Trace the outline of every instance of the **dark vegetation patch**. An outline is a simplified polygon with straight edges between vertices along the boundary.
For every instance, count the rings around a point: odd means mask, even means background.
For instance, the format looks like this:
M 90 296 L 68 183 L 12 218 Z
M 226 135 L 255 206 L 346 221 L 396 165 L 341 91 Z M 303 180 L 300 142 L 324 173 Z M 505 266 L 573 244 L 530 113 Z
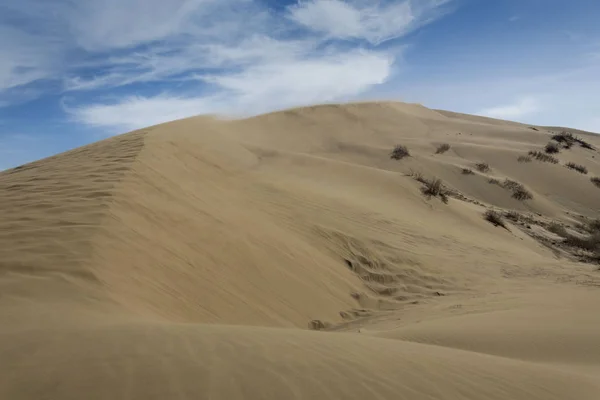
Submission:
M 587 168 L 585 166 L 573 163 L 574 162 L 570 162 L 565 165 L 565 166 L 570 169 L 572 169 L 578 172 L 583 174 L 587 174 L 588 172 Z
M 445 187 L 441 179 L 435 178 L 428 179 L 424 177 L 422 173 L 418 172 L 411 171 L 409 174 L 412 178 L 419 182 L 423 185 L 421 189 L 422 194 L 429 199 L 433 197 L 438 197 L 444 204 L 448 203 L 451 192 L 449 189 Z
M 492 210 L 487 210 L 484 214 L 484 219 L 492 224 L 497 227 L 499 226 L 505 229 L 509 230 L 505 223 L 505 222 L 502 216 L 499 212 Z
M 551 142 L 550 142 L 545 146 L 544 151 L 548 154 L 556 154 L 560 152 L 560 148 L 557 143 Z
M 569 132 L 563 131 L 553 135 L 552 139 L 562 144 L 567 149 L 571 148 L 575 143 L 579 144 L 583 148 L 591 150 L 595 150 L 594 146 L 587 142 L 583 139 Z
M 532 161 L 532 158 L 529 156 L 522 155 L 518 157 L 518 162 L 523 163 L 528 163 Z
M 396 160 L 400 160 L 406 157 L 410 157 L 410 153 L 407 147 L 403 145 L 396 145 L 394 149 L 392 151 L 390 155 L 390 158 Z
M 475 166 L 477 170 L 483 173 L 489 172 L 490 171 L 490 167 L 488 163 L 480 162 L 481 163 L 476 163 Z
M 539 151 L 531 151 L 527 154 L 535 159 L 539 161 L 553 163 L 551 164 L 556 164 L 560 161 L 558 159 L 554 157 Z
M 531 200 L 533 196 L 521 183 L 508 179 L 504 179 L 506 180 L 502 183 L 502 187 L 512 192 L 512 197 L 520 201 Z
M 448 151 L 451 147 L 448 143 L 443 143 L 438 146 L 436 150 L 436 154 L 442 154 Z

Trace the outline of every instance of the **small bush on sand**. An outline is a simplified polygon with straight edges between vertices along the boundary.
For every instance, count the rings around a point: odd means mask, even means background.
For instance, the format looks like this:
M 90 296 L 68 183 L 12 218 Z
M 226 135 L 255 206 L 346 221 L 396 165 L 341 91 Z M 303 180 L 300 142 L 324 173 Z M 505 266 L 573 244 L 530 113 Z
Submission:
M 590 180 L 593 184 L 599 188 L 600 188 L 600 177 L 593 177 L 591 178 L 590 179 Z
M 577 140 L 581 147 L 591 150 L 595 150 L 594 146 L 593 146 L 590 144 L 581 139 L 577 138 Z
M 525 156 L 523 155 L 518 157 L 518 162 L 523 163 L 527 163 L 532 161 L 531 157 L 529 156 Z
M 512 197 L 520 201 L 529 200 L 533 198 L 533 195 L 521 184 L 515 181 L 509 180 L 511 179 L 507 179 L 503 182 L 502 187 L 513 192 Z
M 556 222 L 553 222 L 548 225 L 547 230 L 555 234 L 564 238 L 568 236 L 568 234 L 566 228 L 560 224 Z
M 587 224 L 587 230 L 591 233 L 600 233 L 600 219 L 595 219 L 593 220 Z
M 490 178 L 488 181 L 489 185 L 490 184 L 500 185 L 500 181 L 498 179 L 494 178 Z
M 577 142 L 581 147 L 592 150 L 596 150 L 593 146 L 581 138 L 576 136 L 569 132 L 564 131 L 560 133 L 553 135 L 552 139 L 562 144 L 567 148 L 569 148 Z
M 517 189 L 513 191 L 512 197 L 520 201 L 522 201 L 529 200 L 533 198 L 533 195 L 529 191 L 522 187 Z
M 430 179 L 425 178 L 422 173 L 411 170 L 408 175 L 414 179 L 422 184 L 421 192 L 428 198 L 435 197 L 439 197 L 446 205 L 448 202 L 449 196 L 451 192 L 444 186 L 441 180 L 436 178 Z
M 587 168 L 585 166 L 573 163 L 574 162 L 570 162 L 565 165 L 565 166 L 570 169 L 576 170 L 578 172 L 583 174 L 587 174 L 588 172 Z
M 436 150 L 436 154 L 442 154 L 448 151 L 451 147 L 448 143 L 443 143 L 438 146 Z
M 516 190 L 523 187 L 520 183 L 506 178 L 502 185 L 505 189 L 510 190 Z
M 425 196 L 429 197 L 439 197 L 446 205 L 448 202 L 448 196 L 446 191 L 441 180 L 436 178 L 430 180 L 426 180 L 423 187 L 421 191 Z
M 521 218 L 521 216 L 518 212 L 514 211 L 509 211 L 504 213 L 504 217 L 514 222 L 518 222 Z
M 467 168 L 462 168 L 462 171 L 461 171 L 463 175 L 473 175 L 474 173 L 471 169 Z
M 402 145 L 397 145 L 393 150 L 390 155 L 391 158 L 395 160 L 400 160 L 406 157 L 410 157 L 410 153 L 406 146 Z
M 562 131 L 561 133 L 553 135 L 552 138 L 555 141 L 562 144 L 565 148 L 570 148 L 576 142 L 576 138 L 570 133 Z
M 556 164 L 560 161 L 554 157 L 539 151 L 530 151 L 528 154 L 534 158 L 539 161 L 552 163 Z
M 475 164 L 476 169 L 481 172 L 485 173 L 490 171 L 490 167 L 488 163 L 482 163 L 484 162 Z
M 560 152 L 560 148 L 559 147 L 556 143 L 552 142 L 549 142 L 545 147 L 544 149 L 547 154 L 555 154 Z
M 408 174 L 408 176 L 412 177 L 415 180 L 421 183 L 425 184 L 427 181 L 427 180 L 421 172 L 417 171 L 415 171 L 411 169 Z
M 500 226 L 506 229 L 508 229 L 500 213 L 497 212 L 493 210 L 487 210 L 484 214 L 484 219 L 496 226 Z
M 565 239 L 564 243 L 570 246 L 580 248 L 588 251 L 600 253 L 600 233 L 597 232 L 585 237 L 576 236 L 572 235 L 568 235 Z

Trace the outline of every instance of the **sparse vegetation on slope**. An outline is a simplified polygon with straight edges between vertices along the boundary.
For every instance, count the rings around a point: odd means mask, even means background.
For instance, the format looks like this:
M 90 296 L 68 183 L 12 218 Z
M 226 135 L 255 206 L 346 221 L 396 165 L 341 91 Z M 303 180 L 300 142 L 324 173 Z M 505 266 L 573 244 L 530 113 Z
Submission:
M 448 143 L 443 143 L 438 146 L 436 150 L 436 154 L 442 154 L 448 151 L 451 147 Z
M 429 197 L 439 197 L 444 203 L 448 203 L 448 198 L 442 182 L 439 178 L 433 178 L 427 181 L 422 189 L 423 194 Z
M 556 154 L 560 152 L 560 148 L 557 144 L 553 142 L 550 142 L 545 146 L 544 151 L 548 154 Z
M 569 149 L 577 142 L 581 147 L 592 150 L 596 150 L 593 146 L 578 136 L 574 136 L 571 132 L 562 131 L 561 133 L 553 135 L 552 139 L 562 144 L 565 148 Z
M 490 167 L 488 163 L 480 162 L 481 163 L 476 163 L 475 166 L 478 171 L 485 173 L 490 171 Z
M 412 170 L 409 174 L 412 178 L 419 182 L 423 184 L 423 186 L 421 189 L 422 194 L 428 198 L 435 197 L 439 197 L 442 202 L 446 204 L 448 203 L 450 193 L 448 189 L 444 186 L 442 181 L 437 178 L 428 179 L 424 177 L 422 173 L 413 171 Z
M 587 168 L 585 166 L 581 165 L 571 162 L 570 162 L 565 165 L 565 166 L 570 169 L 572 169 L 578 172 L 583 174 L 587 174 L 588 172 Z
M 514 222 L 518 222 L 521 218 L 521 216 L 518 212 L 514 211 L 508 211 L 504 213 L 504 217 Z
M 525 156 L 523 155 L 518 157 L 518 162 L 523 163 L 527 163 L 532 161 L 532 158 L 529 156 Z
M 565 132 L 561 132 L 561 133 L 553 135 L 552 138 L 555 141 L 562 144 L 566 149 L 570 149 L 572 146 L 576 141 L 575 137 L 570 133 Z
M 555 234 L 564 238 L 568 236 L 568 234 L 566 228 L 562 225 L 556 222 L 551 222 L 546 229 L 551 232 Z
M 539 161 L 553 163 L 551 164 L 556 164 L 560 161 L 558 159 L 554 157 L 539 151 L 531 151 L 527 154 L 532 157 Z
M 492 210 L 487 210 L 484 214 L 484 218 L 495 226 L 499 226 L 503 228 L 508 230 L 508 228 L 506 225 L 502 216 L 499 212 Z
M 474 173 L 471 169 L 467 168 L 462 168 L 461 172 L 462 172 L 463 175 L 473 175 Z
M 503 188 L 512 192 L 512 197 L 518 200 L 523 201 L 532 199 L 533 197 L 532 193 L 525 188 L 521 183 L 509 179 L 505 179 L 501 184 L 498 179 L 494 178 L 490 178 L 487 183 L 499 185 Z
M 594 177 L 590 178 L 590 180 L 593 184 L 599 188 L 600 188 L 600 178 L 598 177 Z
M 394 149 L 392 151 L 389 157 L 395 160 L 400 160 L 406 157 L 410 157 L 410 153 L 407 147 L 403 145 L 396 145 Z

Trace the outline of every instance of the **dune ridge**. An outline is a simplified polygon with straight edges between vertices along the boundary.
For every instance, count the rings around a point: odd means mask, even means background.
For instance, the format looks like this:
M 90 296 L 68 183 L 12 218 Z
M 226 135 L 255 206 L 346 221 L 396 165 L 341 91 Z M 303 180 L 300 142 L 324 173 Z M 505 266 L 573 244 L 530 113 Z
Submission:
M 557 221 L 579 236 L 586 222 L 599 217 L 600 192 L 589 179 L 600 174 L 598 151 L 577 146 L 560 151 L 560 163 L 518 162 L 518 157 L 543 148 L 552 137 L 553 130 L 393 102 L 373 102 L 302 107 L 240 120 L 194 117 L 132 132 L 0 173 L 0 398 L 23 399 L 56 398 L 261 398 L 596 399 L 600 395 L 598 339 L 600 320 L 594 306 L 600 299 L 600 273 L 546 228 Z M 448 203 L 424 196 L 415 175 L 441 178 L 450 197 Z M 481 216 L 487 208 L 519 216 L 506 221 L 506 230 L 492 225 Z M 534 198 L 518 201 L 501 183 L 507 179 L 523 184 Z M 411 156 L 395 161 L 388 156 L 397 143 L 408 147 Z M 567 161 L 587 166 L 587 176 L 564 167 Z M 585 140 L 600 149 L 600 139 L 585 134 Z M 442 155 L 435 151 L 444 142 L 450 146 Z M 488 163 L 489 169 L 478 170 L 477 163 Z

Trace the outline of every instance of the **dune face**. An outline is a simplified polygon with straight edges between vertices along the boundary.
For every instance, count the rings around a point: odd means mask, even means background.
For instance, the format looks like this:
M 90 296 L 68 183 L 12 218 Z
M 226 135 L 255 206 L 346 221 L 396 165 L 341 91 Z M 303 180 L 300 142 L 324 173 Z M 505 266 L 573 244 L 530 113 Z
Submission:
M 305 107 L 236 121 L 197 117 L 143 129 L 0 173 L 0 399 L 17 399 L 171 399 L 600 399 L 600 278 L 596 218 L 600 217 L 600 189 L 592 179 L 600 176 L 600 138 L 580 131 L 562 135 L 563 128 L 535 127 L 398 103 L 366 103 Z M 559 147 L 555 163 L 535 156 L 551 141 Z M 407 156 L 389 157 L 396 145 L 406 146 Z M 483 217 L 485 210 L 495 211 L 498 220 Z

